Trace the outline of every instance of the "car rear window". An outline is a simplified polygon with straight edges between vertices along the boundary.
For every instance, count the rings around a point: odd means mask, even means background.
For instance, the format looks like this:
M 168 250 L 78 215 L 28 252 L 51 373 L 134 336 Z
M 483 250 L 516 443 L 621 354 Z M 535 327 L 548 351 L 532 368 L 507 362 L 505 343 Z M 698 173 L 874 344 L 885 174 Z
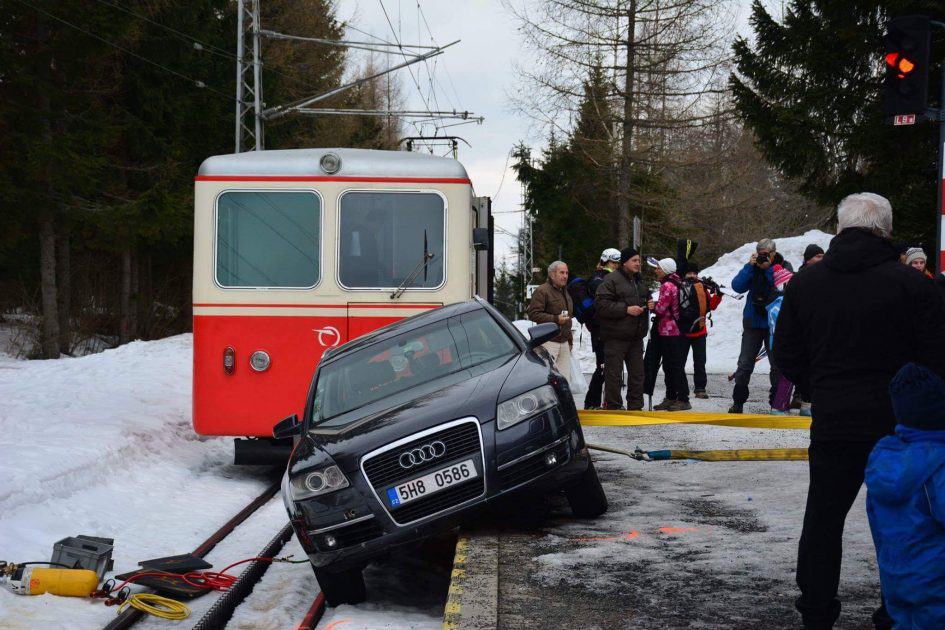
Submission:
M 337 427 L 359 419 L 344 415 L 382 399 L 518 352 L 517 346 L 487 312 L 480 310 L 435 323 L 371 345 L 324 365 L 319 372 L 314 401 L 313 418 L 315 425 Z

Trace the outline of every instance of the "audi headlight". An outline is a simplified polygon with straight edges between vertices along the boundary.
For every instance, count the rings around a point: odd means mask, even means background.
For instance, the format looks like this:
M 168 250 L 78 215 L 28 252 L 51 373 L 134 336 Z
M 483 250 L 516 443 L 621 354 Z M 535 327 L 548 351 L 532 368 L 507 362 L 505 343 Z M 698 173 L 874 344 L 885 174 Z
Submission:
M 544 385 L 499 404 L 497 410 L 497 430 L 505 429 L 555 406 L 557 402 L 557 397 L 551 385 Z
M 325 468 L 309 471 L 294 477 L 290 481 L 290 490 L 293 500 L 297 501 L 333 492 L 350 486 L 348 481 L 337 465 L 332 465 Z

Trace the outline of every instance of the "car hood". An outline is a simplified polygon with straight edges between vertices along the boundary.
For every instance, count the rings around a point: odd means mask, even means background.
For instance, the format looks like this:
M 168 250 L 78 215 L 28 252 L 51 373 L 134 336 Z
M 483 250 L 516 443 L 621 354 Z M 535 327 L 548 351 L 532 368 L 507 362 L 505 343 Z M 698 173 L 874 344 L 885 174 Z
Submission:
M 306 459 L 319 456 L 319 449 L 327 454 L 346 472 L 357 471 L 361 455 L 414 433 L 461 417 L 475 417 L 482 423 L 493 420 L 500 390 L 520 357 L 513 356 L 500 363 L 464 370 L 441 378 L 405 393 L 410 395 L 390 408 L 391 401 L 396 403 L 400 397 L 380 401 L 363 410 L 363 416 L 347 425 L 339 428 L 314 429 L 296 452 L 297 465 L 291 467 L 296 470 L 306 466 Z

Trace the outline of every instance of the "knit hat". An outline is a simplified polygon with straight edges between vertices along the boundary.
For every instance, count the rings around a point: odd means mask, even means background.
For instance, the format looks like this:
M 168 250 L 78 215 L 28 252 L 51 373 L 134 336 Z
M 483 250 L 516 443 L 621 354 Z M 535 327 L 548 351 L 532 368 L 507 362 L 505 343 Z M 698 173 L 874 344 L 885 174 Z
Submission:
M 920 259 L 924 261 L 928 259 L 927 258 L 922 248 L 918 247 L 911 247 L 906 252 L 906 264 L 910 266 L 913 261 Z
M 803 257 L 804 263 L 806 263 L 816 256 L 824 254 L 824 250 L 820 246 L 816 244 L 809 244 L 806 248 L 804 252 Z
M 628 247 L 620 251 L 620 264 L 622 265 L 635 256 L 639 255 L 639 252 L 635 249 L 631 247 Z
M 616 262 L 620 261 L 621 257 L 621 252 L 614 248 L 606 248 L 602 253 L 600 259 L 602 263 L 612 262 Z
M 790 281 L 793 276 L 792 272 L 786 268 L 780 265 L 775 265 L 773 268 L 774 283 L 776 288 L 780 289 L 785 284 Z
M 677 266 L 675 260 L 672 258 L 666 258 L 658 260 L 658 266 L 667 274 L 674 274 L 677 270 Z
M 891 381 L 889 386 L 895 417 L 900 424 L 921 430 L 945 430 L 945 381 L 938 375 L 925 367 L 915 363 L 908 363 L 900 369 Z
M 685 269 L 686 273 L 696 273 L 696 274 L 700 273 L 701 269 L 700 265 L 694 260 L 691 259 L 686 262 Z

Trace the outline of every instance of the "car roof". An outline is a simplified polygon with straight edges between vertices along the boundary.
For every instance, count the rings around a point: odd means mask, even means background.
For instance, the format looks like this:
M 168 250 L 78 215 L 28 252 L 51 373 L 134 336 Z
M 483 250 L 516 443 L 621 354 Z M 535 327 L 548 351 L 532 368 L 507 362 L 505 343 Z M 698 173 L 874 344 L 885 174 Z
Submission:
M 378 342 L 384 341 L 409 331 L 456 316 L 484 308 L 479 298 L 442 306 L 398 321 L 361 336 L 342 345 L 328 350 L 323 354 L 322 363 L 333 361 L 347 354 Z

